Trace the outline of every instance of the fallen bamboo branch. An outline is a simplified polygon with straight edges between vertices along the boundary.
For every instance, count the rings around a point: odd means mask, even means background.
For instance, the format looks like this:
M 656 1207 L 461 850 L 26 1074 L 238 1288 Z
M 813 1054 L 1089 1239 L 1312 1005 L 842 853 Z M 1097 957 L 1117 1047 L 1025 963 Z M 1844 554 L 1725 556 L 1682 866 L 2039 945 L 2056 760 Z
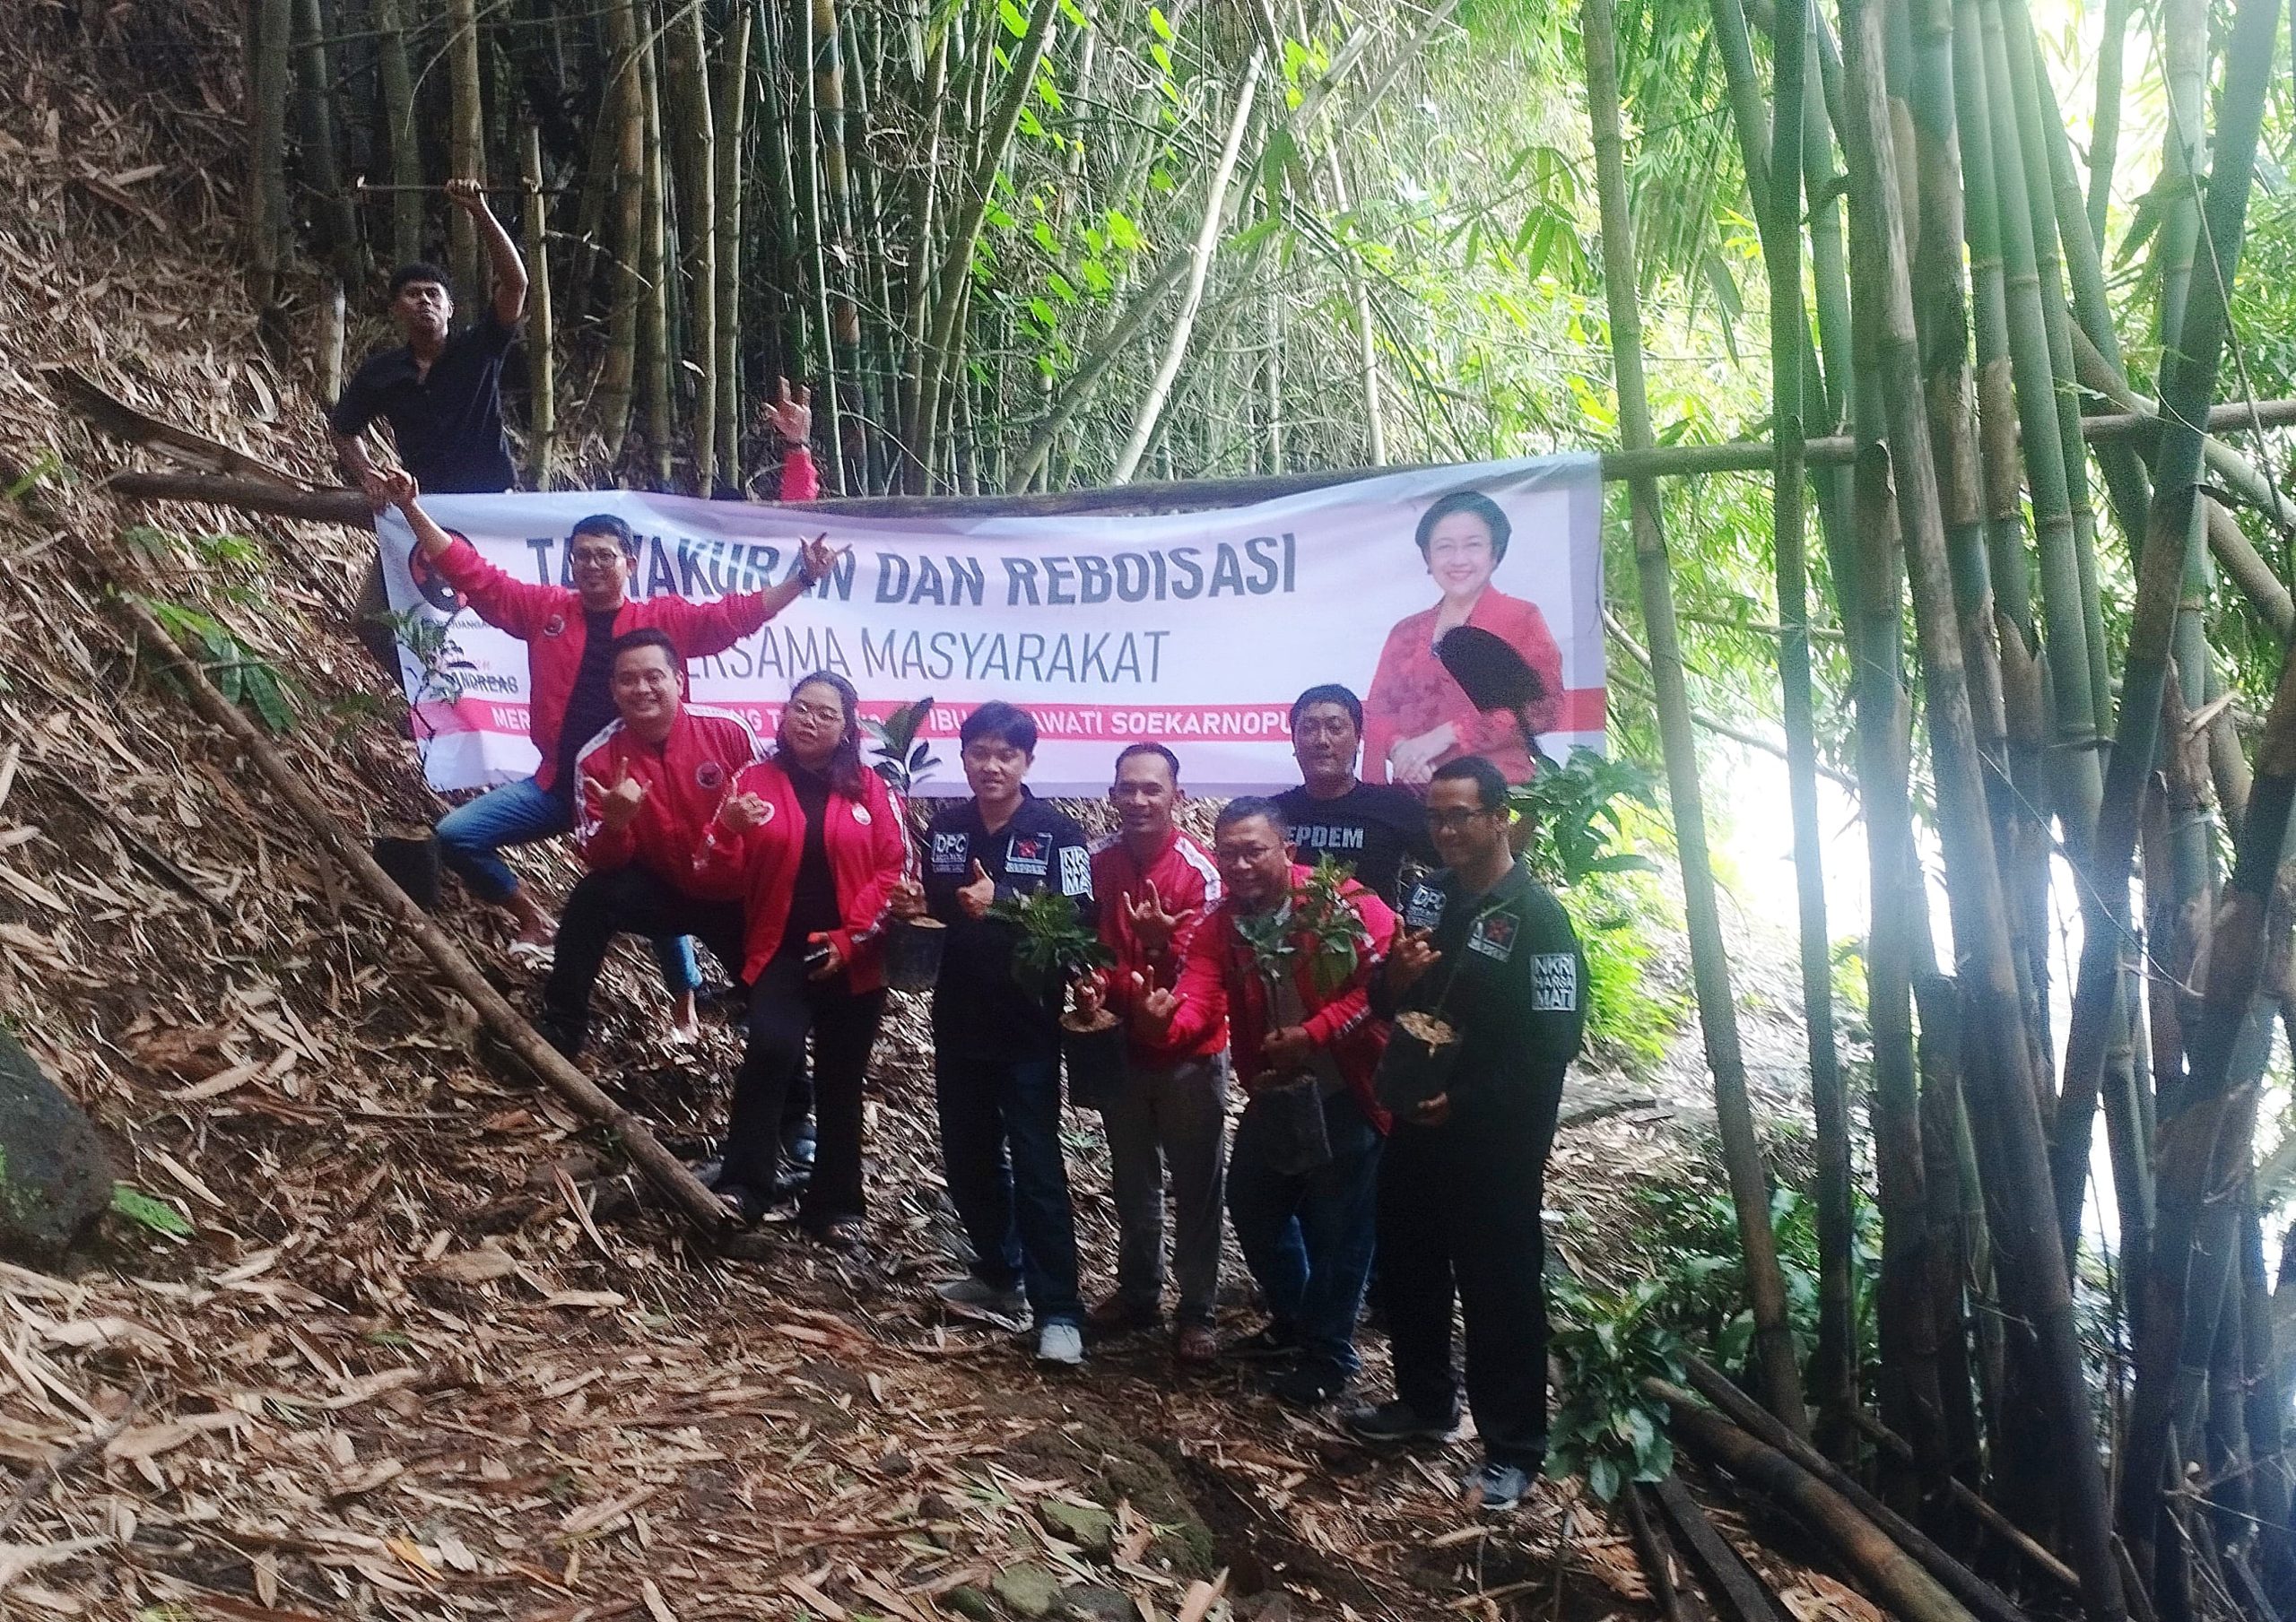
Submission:
M 1908 1552 L 1953 1596 L 1986 1622 L 2029 1622 L 2025 1613 L 1994 1586 L 1981 1579 L 1918 1529 L 1903 1519 L 1812 1446 L 1795 1436 L 1706 1360 L 1692 1354 L 1685 1359 L 1685 1370 L 1696 1389 L 1752 1436 L 1781 1453 L 1840 1496 Z M 1674 1388 L 1668 1386 L 1657 1392 L 1672 1402 Z
M 1651 1492 L 1692 1557 L 1704 1573 L 1710 1590 L 1739 1622 L 1787 1622 L 1787 1612 L 1737 1551 L 1722 1537 L 1678 1478 L 1670 1474 L 1651 1486 Z
M 2070 1592 L 2078 1592 L 2079 1575 L 1966 1483 L 1956 1477 L 1950 1485 L 1955 1502 L 1973 1514 L 1989 1530 L 2001 1537 L 2039 1570 Z M 1911 1444 L 1861 1408 L 1850 1413 L 1851 1423 L 1864 1435 L 1903 1462 L 1913 1462 Z
M 619 1106 L 545 1041 L 482 974 L 475 964 L 430 920 L 335 818 L 244 714 L 222 696 L 142 604 L 126 594 L 114 594 L 114 606 L 185 690 L 200 715 L 231 736 L 335 862 L 352 873 L 452 988 L 473 1005 L 484 1025 L 545 1085 L 583 1115 L 617 1136 L 635 1164 L 694 1223 L 714 1239 L 731 1220 L 722 1203 L 660 1142 L 648 1124 Z
M 1852 1574 L 1868 1584 L 1878 1600 L 1905 1622 L 1976 1622 L 1970 1611 L 1915 1558 L 1837 1491 L 1783 1452 L 1766 1444 L 1698 1401 L 1692 1392 L 1664 1382 L 1645 1382 L 1674 1409 L 1674 1433 L 1694 1453 L 1747 1484 L 1772 1495 L 1836 1552 Z
M 1652 1517 L 1645 1502 L 1646 1487 L 1631 1482 L 1622 1496 L 1630 1532 L 1654 1600 L 1667 1622 L 1701 1622 L 1699 1606 L 1679 1580 L 1674 1564 L 1676 1557 L 1665 1531 Z
M 1185 481 L 1142 483 L 1114 489 L 986 497 L 901 496 L 852 498 L 785 505 L 787 510 L 823 511 L 851 517 L 1050 516 L 1165 513 L 1233 507 L 1414 469 L 1389 466 Z M 303 490 L 220 475 L 126 470 L 107 481 L 115 493 L 135 499 L 200 501 L 275 516 L 371 528 L 371 514 L 361 493 L 347 488 Z M 1611 483 L 1639 478 L 1770 473 L 1775 459 L 1770 442 L 1749 440 L 1601 453 L 1601 477 Z M 2160 429 L 2157 417 L 2118 412 L 2084 417 L 2082 430 L 2089 439 L 2148 436 Z M 1805 440 L 1805 459 L 1814 466 L 1847 465 L 1855 456 L 1853 438 L 1838 436 Z M 2257 415 L 2266 426 L 2296 426 L 2296 399 L 2259 402 Z M 2249 426 L 2248 406 L 2217 406 L 2209 416 L 2212 429 Z

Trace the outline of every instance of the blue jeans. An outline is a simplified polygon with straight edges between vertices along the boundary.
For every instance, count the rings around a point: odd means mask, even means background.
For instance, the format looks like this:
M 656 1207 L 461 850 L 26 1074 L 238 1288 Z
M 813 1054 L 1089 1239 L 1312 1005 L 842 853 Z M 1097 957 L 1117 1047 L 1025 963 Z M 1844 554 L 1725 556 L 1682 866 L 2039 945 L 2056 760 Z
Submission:
M 1351 1093 L 1344 1089 L 1324 1099 L 1325 1121 L 1333 1158 L 1301 1175 L 1279 1173 L 1270 1165 L 1266 1113 L 1248 1107 L 1237 1129 L 1227 1175 L 1228 1206 L 1239 1247 L 1267 1304 L 1275 1334 L 1298 1344 L 1304 1358 L 1352 1375 L 1361 1366 L 1352 1342 L 1375 1245 L 1377 1173 L 1383 1141 Z
M 975 1254 L 974 1271 L 999 1288 L 1021 1282 L 1039 1324 L 1083 1322 L 1074 1221 L 1060 1137 L 1060 1065 L 1057 1057 L 1024 1061 L 955 1052 L 953 1045 L 939 1047 L 935 1061 L 936 1096 L 947 1187 Z
M 520 889 L 518 878 L 499 857 L 501 847 L 533 844 L 572 831 L 570 804 L 544 789 L 531 776 L 500 786 L 448 813 L 435 827 L 443 863 L 483 901 L 501 906 Z M 656 939 L 654 945 L 666 989 L 675 997 L 698 990 L 701 981 L 691 938 L 682 936 Z

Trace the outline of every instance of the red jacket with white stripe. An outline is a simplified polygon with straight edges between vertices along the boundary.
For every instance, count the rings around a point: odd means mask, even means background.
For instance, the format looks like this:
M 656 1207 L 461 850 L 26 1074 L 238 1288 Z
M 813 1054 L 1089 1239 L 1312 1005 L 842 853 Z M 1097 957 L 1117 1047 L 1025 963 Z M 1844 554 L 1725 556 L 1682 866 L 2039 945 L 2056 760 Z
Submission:
M 1187 945 L 1176 989 L 1180 1004 L 1168 1038 L 1174 1045 L 1197 1043 L 1224 1019 L 1229 1023 L 1236 1076 L 1248 1094 L 1267 1074 L 1264 1041 L 1272 1028 L 1269 993 L 1248 946 L 1236 930 L 1237 906 L 1232 895 L 1208 916 Z M 1373 1079 L 1389 1031 L 1370 1009 L 1369 987 L 1389 948 L 1397 924 L 1394 914 L 1377 896 L 1349 880 L 1343 892 L 1358 915 L 1370 944 L 1360 951 L 1357 970 L 1335 994 L 1326 997 L 1317 989 L 1304 951 L 1294 959 L 1294 983 L 1306 1014 L 1302 1026 L 1312 1043 L 1330 1053 L 1366 1118 L 1384 1134 L 1392 1118 L 1378 1103 Z M 1306 883 L 1309 869 L 1292 867 L 1294 893 Z
M 762 755 L 762 748 L 746 723 L 730 713 L 686 704 L 659 749 L 647 743 L 617 719 L 586 744 L 577 759 L 576 837 L 580 856 L 591 871 L 609 871 L 636 863 L 680 892 L 699 896 L 691 877 L 694 855 L 735 776 Z M 635 819 L 620 830 L 607 828 L 599 811 L 600 791 L 613 788 L 626 764 L 630 776 L 647 788 Z
M 486 622 L 527 643 L 529 649 L 529 735 L 542 755 L 535 781 L 544 791 L 556 787 L 560 736 L 587 643 L 587 623 L 578 592 L 571 588 L 517 580 L 485 559 L 470 542 L 458 539 L 430 564 Z M 614 637 L 648 627 L 664 630 L 688 661 L 720 653 L 759 629 L 770 617 L 762 591 L 727 595 L 705 603 L 670 594 L 626 601 L 613 622 Z M 794 450 L 783 467 L 782 500 L 811 500 L 817 492 L 817 479 L 809 454 Z
M 1091 889 L 1099 903 L 1098 934 L 1117 959 L 1106 973 L 1108 1005 L 1127 1019 L 1137 997 L 1132 983 L 1135 973 L 1159 985 L 1170 986 L 1189 941 L 1222 898 L 1216 864 L 1199 843 L 1177 828 L 1163 850 L 1144 866 L 1118 835 L 1094 850 L 1091 861 Z M 1140 1065 L 1161 1069 L 1213 1056 L 1228 1045 L 1228 1027 L 1224 1019 L 1192 1043 L 1144 1039 L 1135 1028 L 1130 1037 L 1131 1055 Z M 1152 889 L 1164 910 L 1180 917 L 1169 946 L 1152 950 L 1140 939 L 1130 910 L 1148 898 Z
M 745 954 L 742 979 L 752 983 L 778 952 L 787 925 L 808 827 L 794 785 L 781 766 L 769 758 L 740 772 L 728 793 L 756 794 L 766 802 L 767 817 L 759 826 L 737 834 L 713 819 L 694 854 L 689 889 L 705 897 L 740 899 L 744 911 Z M 909 847 L 900 806 L 876 772 L 863 769 L 858 799 L 832 791 L 828 798 L 823 837 L 843 926 L 831 934 L 848 967 L 849 990 L 860 993 L 883 987 L 882 936 L 891 891 L 907 868 Z

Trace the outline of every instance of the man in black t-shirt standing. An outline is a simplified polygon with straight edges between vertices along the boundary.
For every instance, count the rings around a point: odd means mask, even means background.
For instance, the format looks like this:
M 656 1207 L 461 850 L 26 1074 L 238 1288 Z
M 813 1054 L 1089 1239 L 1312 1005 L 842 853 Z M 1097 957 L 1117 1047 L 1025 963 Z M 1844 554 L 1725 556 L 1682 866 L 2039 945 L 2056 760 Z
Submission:
M 1424 865 L 1433 861 L 1420 801 L 1398 785 L 1364 784 L 1356 774 L 1364 717 L 1360 698 L 1344 686 L 1331 684 L 1309 688 L 1293 703 L 1290 714 L 1294 755 L 1303 774 L 1303 785 L 1275 797 L 1288 819 L 1300 861 L 1309 863 L 1327 854 L 1351 868 L 1356 880 L 1392 906 L 1397 900 L 1401 872 L 1406 860 Z
M 478 321 L 458 332 L 450 330 L 455 301 L 447 276 L 432 265 L 415 264 L 401 268 L 390 281 L 389 314 L 405 341 L 402 346 L 371 356 L 356 372 L 329 417 L 340 463 L 378 512 L 386 504 L 382 479 L 362 436 L 378 418 L 389 424 L 399 460 L 426 494 L 500 492 L 516 482 L 500 409 L 502 369 L 525 309 L 529 278 L 516 245 L 488 206 L 476 179 L 449 180 L 445 195 L 471 217 L 486 246 L 494 286 Z
M 948 929 L 932 1011 L 936 1097 L 946 1186 L 974 1253 L 970 1272 L 937 1287 L 944 1300 L 1003 1318 L 1034 1314 L 1039 1362 L 1070 1367 L 1083 1361 L 1083 1320 L 1073 1212 L 1060 1135 L 1061 1067 L 1058 1019 L 1066 987 L 1028 984 L 1014 972 L 1020 929 L 989 912 L 994 902 L 1048 890 L 1069 897 L 1087 931 L 1094 926 L 1090 844 L 1081 826 L 1024 787 L 1039 734 L 1033 716 L 1009 703 L 990 700 L 973 710 L 960 727 L 961 761 L 973 797 L 939 811 L 928 827 L 924 876 L 896 888 L 890 905 L 895 916 L 931 915 Z

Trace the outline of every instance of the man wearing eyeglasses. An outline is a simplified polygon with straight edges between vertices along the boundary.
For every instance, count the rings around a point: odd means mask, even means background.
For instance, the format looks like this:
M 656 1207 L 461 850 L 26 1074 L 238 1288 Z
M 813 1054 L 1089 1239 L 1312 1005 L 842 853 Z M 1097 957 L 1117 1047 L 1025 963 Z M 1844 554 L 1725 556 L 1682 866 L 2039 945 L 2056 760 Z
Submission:
M 1465 1391 L 1486 1453 L 1484 1468 L 1462 1484 L 1487 1512 L 1514 1508 L 1543 1466 L 1546 1445 L 1546 1323 L 1541 1221 L 1544 1180 L 1568 1066 L 1580 1049 L 1585 1013 L 1586 962 L 1564 909 L 1515 855 L 1509 838 L 1508 783 L 1494 764 L 1474 755 L 1439 767 L 1429 785 L 1425 820 L 1446 870 L 1414 886 L 1404 906 L 1405 929 L 1373 988 L 1373 1008 L 1384 1016 L 1431 1015 L 1456 1031 L 1458 1053 L 1442 1092 L 1399 1113 L 1378 1173 L 1377 1226 L 1380 1289 L 1393 1356 L 1396 1399 L 1345 1415 L 1348 1428 L 1370 1442 L 1448 1438 L 1459 1423 L 1459 1381 L 1451 1360 L 1454 1295 L 1465 1318 Z
M 501 849 L 566 834 L 575 826 L 576 755 L 618 716 L 610 680 L 615 639 L 648 626 L 664 631 L 680 658 L 689 660 L 720 653 L 752 633 L 831 571 L 837 553 L 822 536 L 803 544 L 795 571 L 770 588 L 700 603 L 667 594 L 633 601 L 628 594 L 635 542 L 625 521 L 612 514 L 595 514 L 575 524 L 568 543 L 573 589 L 517 580 L 483 558 L 470 542 L 449 534 L 421 508 L 415 480 L 404 472 L 382 475 L 384 494 L 407 517 L 423 557 L 483 620 L 527 643 L 529 650 L 529 727 L 542 759 L 534 776 L 501 785 L 451 811 L 437 825 L 441 857 L 481 900 L 507 907 L 519 922 L 513 954 L 541 960 L 551 955 L 555 926 L 500 857 Z M 693 1028 L 699 976 L 687 940 L 666 937 L 656 943 L 681 1033 Z

